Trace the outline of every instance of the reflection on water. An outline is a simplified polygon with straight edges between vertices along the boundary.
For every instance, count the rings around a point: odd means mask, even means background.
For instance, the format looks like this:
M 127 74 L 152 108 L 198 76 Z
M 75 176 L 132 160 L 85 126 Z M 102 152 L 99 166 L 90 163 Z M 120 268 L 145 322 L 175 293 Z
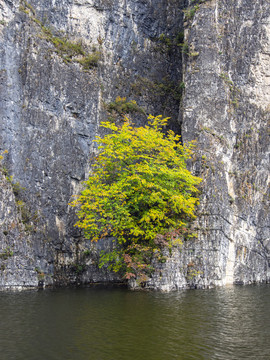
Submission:
M 170 359 L 222 359 L 226 360 L 255 359 L 270 359 L 270 285 L 258 286 L 236 287 L 203 291 L 197 290 L 166 294 L 151 292 L 131 292 L 125 289 L 99 289 L 95 288 L 50 290 L 36 292 L 0 293 L 0 360 L 40 360 L 62 359 L 83 360 L 129 360 L 145 359 L 149 360 Z

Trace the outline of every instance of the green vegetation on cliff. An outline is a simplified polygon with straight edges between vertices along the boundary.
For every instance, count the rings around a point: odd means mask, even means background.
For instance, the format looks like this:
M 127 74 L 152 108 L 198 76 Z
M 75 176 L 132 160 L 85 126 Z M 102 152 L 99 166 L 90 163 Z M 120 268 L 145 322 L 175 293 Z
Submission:
M 96 46 L 92 46 L 92 50 L 89 54 L 90 49 L 80 40 L 72 41 L 67 34 L 65 36 L 51 26 L 46 26 L 42 21 L 37 18 L 35 10 L 32 5 L 27 2 L 22 0 L 19 10 L 26 14 L 39 28 L 41 31 L 40 37 L 44 39 L 53 45 L 55 51 L 66 63 L 75 62 L 80 64 L 85 71 L 90 70 L 98 66 L 99 61 L 101 57 L 101 52 L 96 50 Z M 101 48 L 102 43 L 102 39 L 98 38 L 97 40 Z
M 162 247 L 172 246 L 174 242 L 184 237 L 191 236 L 189 225 L 190 221 L 195 218 L 195 208 L 198 203 L 197 186 L 202 180 L 192 175 L 186 168 L 186 160 L 191 157 L 193 144 L 184 145 L 180 144 L 180 137 L 170 130 L 166 135 L 161 129 L 167 124 L 167 118 L 149 116 L 149 125 L 142 127 L 134 127 L 127 118 L 123 126 L 118 126 L 114 123 L 105 122 L 101 125 L 112 132 L 103 138 L 97 137 L 100 152 L 96 160 L 91 173 L 80 196 L 73 202 L 74 206 L 79 206 L 77 226 L 84 230 L 85 236 L 93 241 L 97 241 L 103 238 L 111 237 L 115 239 L 113 251 L 101 254 L 100 266 L 107 265 L 116 272 L 120 271 L 126 278 L 147 276 L 151 270 L 151 260 L 154 256 L 162 262 Z

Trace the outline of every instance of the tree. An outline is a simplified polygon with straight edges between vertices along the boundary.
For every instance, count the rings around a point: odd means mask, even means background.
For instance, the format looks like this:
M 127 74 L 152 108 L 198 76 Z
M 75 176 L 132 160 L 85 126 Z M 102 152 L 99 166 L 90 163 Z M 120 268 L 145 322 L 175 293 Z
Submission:
M 187 234 L 190 221 L 195 218 L 195 209 L 198 202 L 198 185 L 202 179 L 193 176 L 186 166 L 186 160 L 192 156 L 193 143 L 181 145 L 180 136 L 171 131 L 165 133 L 161 130 L 167 123 L 168 118 L 149 116 L 149 124 L 144 127 L 134 127 L 126 117 L 123 126 L 118 126 L 114 123 L 104 122 L 100 125 L 110 130 L 111 134 L 95 139 L 99 144 L 99 152 L 89 177 L 81 194 L 72 204 L 79 207 L 77 226 L 84 230 L 85 236 L 95 242 L 106 237 L 113 237 L 115 242 L 114 250 L 101 256 L 100 267 L 107 263 L 110 269 L 122 272 L 125 278 L 140 276 L 148 273 L 151 269 L 151 259 L 155 253 L 160 255 L 162 246 L 170 246 L 172 237 Z

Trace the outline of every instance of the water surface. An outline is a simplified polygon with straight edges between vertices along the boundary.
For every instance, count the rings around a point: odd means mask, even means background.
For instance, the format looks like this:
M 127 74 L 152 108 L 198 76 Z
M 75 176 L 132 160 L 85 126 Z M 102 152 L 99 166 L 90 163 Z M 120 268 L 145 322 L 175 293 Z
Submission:
M 129 360 L 208 359 L 238 360 L 243 359 L 270 359 L 270 285 L 234 287 L 203 291 L 204 290 L 186 291 L 168 294 L 152 292 L 134 292 L 117 288 L 110 289 L 94 288 L 15 292 L 0 293 L 0 360 L 7 360 L 44 360 L 108 360 Z

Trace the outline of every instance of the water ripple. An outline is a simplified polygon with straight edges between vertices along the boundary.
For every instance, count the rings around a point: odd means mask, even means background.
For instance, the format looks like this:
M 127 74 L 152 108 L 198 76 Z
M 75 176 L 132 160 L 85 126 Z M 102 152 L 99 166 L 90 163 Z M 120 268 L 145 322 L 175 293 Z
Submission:
M 209 359 L 214 360 L 269 359 L 270 349 L 269 335 L 270 327 L 270 285 L 260 286 L 236 287 L 204 291 L 186 291 L 169 294 L 150 292 L 132 292 L 122 289 L 65 289 L 53 291 L 13 293 L 0 293 L 0 340 L 1 360 L 23 359 L 32 360 L 63 360 L 111 360 L 132 360 Z

